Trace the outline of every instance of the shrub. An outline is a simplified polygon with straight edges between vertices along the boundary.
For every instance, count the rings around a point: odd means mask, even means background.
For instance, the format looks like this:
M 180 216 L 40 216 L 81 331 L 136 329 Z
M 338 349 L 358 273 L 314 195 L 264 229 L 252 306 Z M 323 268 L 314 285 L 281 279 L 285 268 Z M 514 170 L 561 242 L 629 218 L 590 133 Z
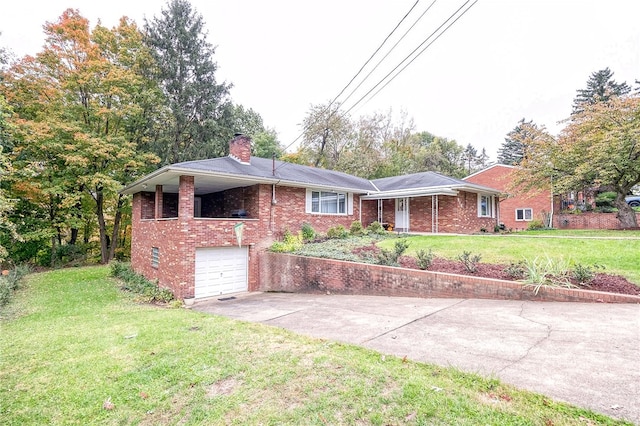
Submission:
M 302 226 L 301 230 L 302 236 L 303 241 L 312 241 L 314 240 L 316 236 L 316 232 L 314 228 L 308 223 L 304 223 Z
M 431 266 L 434 256 L 434 255 L 431 249 L 427 250 L 421 249 L 416 252 L 417 263 L 418 267 L 422 270 L 426 270 Z
M 349 233 L 353 236 L 362 236 L 364 233 L 364 229 L 361 222 L 358 220 L 352 222 Z
M 385 234 L 385 230 L 379 222 L 376 221 L 372 223 L 366 228 L 367 233 L 378 235 L 382 235 Z
M 343 239 L 347 237 L 348 236 L 348 232 L 343 225 L 338 225 L 328 229 L 327 233 L 327 237 L 330 239 Z
M 9 303 L 13 294 L 19 287 L 20 282 L 24 276 L 28 274 L 31 270 L 27 265 L 20 265 L 9 271 L 7 275 L 0 275 L 0 306 L 3 306 Z
M 122 281 L 120 287 L 121 289 L 138 295 L 137 300 L 148 303 L 158 302 L 167 303 L 174 299 L 173 293 L 168 288 L 160 288 L 156 282 L 149 281 L 141 275 L 134 272 L 128 263 L 114 261 L 110 263 L 110 275 Z
M 595 199 L 595 203 L 596 207 L 605 208 L 612 208 L 616 206 L 614 204 L 617 194 L 616 192 L 612 192 L 603 192 L 598 194 Z
M 391 266 L 397 266 L 399 257 L 404 253 L 409 246 L 409 243 L 405 238 L 395 241 L 393 250 L 381 249 L 381 250 L 377 257 L 377 263 L 382 265 Z
M 481 259 L 481 254 L 472 255 L 472 253 L 468 251 L 464 251 L 463 253 L 458 256 L 458 258 L 462 263 L 467 271 L 474 274 L 477 270 L 477 265 Z
M 528 225 L 527 230 L 538 230 L 545 229 L 545 226 L 541 219 L 535 219 L 531 221 L 530 221 Z
M 526 269 L 523 261 L 520 261 L 516 263 L 511 262 L 506 268 L 505 266 L 504 272 L 507 273 L 511 277 L 515 279 L 522 279 L 525 277 Z
M 576 264 L 571 272 L 571 276 L 577 281 L 582 284 L 587 284 L 594 279 L 596 274 L 596 270 L 604 267 L 597 265 L 587 266 L 580 264 Z
M 301 232 L 296 235 L 292 234 L 289 230 L 285 230 L 283 236 L 282 241 L 276 241 L 271 245 L 270 250 L 273 252 L 293 252 L 299 249 L 303 246 L 303 237 Z

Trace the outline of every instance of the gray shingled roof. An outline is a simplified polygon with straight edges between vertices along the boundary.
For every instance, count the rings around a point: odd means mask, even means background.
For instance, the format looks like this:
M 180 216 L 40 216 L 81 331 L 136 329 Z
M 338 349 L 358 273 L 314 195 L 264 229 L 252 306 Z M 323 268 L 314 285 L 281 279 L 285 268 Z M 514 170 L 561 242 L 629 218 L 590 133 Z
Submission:
M 424 172 L 378 179 L 372 181 L 375 186 L 381 191 L 390 191 L 402 189 L 413 189 L 434 187 L 455 186 L 461 185 L 464 186 L 468 186 L 468 182 L 442 175 L 438 173 L 429 171 L 430 172 Z
M 204 172 L 234 174 L 257 178 L 276 179 L 288 182 L 339 188 L 358 190 L 365 192 L 377 191 L 373 184 L 368 180 L 340 172 L 283 162 L 276 160 L 274 166 L 274 160 L 255 157 L 251 157 L 249 165 L 241 163 L 230 157 L 221 157 L 212 159 L 200 160 L 177 163 L 169 167 L 174 168 Z

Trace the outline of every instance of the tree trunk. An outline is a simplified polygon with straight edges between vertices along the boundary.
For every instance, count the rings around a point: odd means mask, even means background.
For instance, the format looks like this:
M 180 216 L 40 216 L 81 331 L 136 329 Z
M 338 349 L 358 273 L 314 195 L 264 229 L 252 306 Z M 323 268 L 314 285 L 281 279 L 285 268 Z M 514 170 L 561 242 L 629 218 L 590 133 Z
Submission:
M 618 192 L 615 201 L 615 205 L 618 209 L 617 217 L 621 224 L 621 227 L 626 229 L 630 228 L 634 228 L 638 227 L 637 221 L 637 217 L 635 211 L 626 203 L 625 198 L 625 194 Z
M 118 245 L 119 233 L 119 229 L 122 217 L 122 209 L 124 202 L 122 194 L 119 194 L 118 197 L 117 205 L 112 234 L 111 240 L 111 244 L 109 250 L 108 261 L 111 261 L 115 256 L 115 250 Z
M 106 225 L 104 215 L 104 195 L 101 189 L 97 189 L 95 194 L 96 208 L 96 214 L 98 219 L 101 251 L 101 263 L 104 264 L 108 263 L 109 247 L 107 238 Z
M 68 243 L 70 245 L 75 245 L 77 242 L 79 232 L 78 228 L 72 228 L 71 231 L 71 235 L 70 239 Z

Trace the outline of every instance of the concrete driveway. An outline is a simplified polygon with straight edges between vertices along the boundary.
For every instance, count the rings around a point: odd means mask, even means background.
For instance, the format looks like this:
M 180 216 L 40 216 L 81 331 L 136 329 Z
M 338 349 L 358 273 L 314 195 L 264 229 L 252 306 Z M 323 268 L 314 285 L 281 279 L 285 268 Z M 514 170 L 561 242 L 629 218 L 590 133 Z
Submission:
M 274 293 L 245 293 L 196 303 L 192 309 L 247 321 L 258 322 L 284 328 L 300 334 L 359 345 L 384 353 L 445 366 L 454 366 L 463 370 L 497 378 L 507 383 L 615 417 L 624 419 L 640 424 L 640 305 L 563 303 L 484 300 L 472 299 L 431 299 L 367 296 L 320 295 Z

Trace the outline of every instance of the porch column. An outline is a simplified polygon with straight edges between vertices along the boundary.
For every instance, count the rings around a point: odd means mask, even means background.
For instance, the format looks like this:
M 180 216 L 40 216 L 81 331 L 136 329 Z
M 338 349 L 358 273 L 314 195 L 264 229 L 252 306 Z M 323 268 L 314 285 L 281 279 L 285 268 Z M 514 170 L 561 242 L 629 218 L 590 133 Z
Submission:
M 155 208 L 154 217 L 155 219 L 159 219 L 163 217 L 163 186 L 161 185 L 156 185 L 155 192 Z
M 189 176 L 181 175 L 179 182 L 179 192 L 178 213 L 178 217 L 183 220 L 188 220 L 193 218 L 194 212 L 194 193 L 195 189 L 193 176 Z

